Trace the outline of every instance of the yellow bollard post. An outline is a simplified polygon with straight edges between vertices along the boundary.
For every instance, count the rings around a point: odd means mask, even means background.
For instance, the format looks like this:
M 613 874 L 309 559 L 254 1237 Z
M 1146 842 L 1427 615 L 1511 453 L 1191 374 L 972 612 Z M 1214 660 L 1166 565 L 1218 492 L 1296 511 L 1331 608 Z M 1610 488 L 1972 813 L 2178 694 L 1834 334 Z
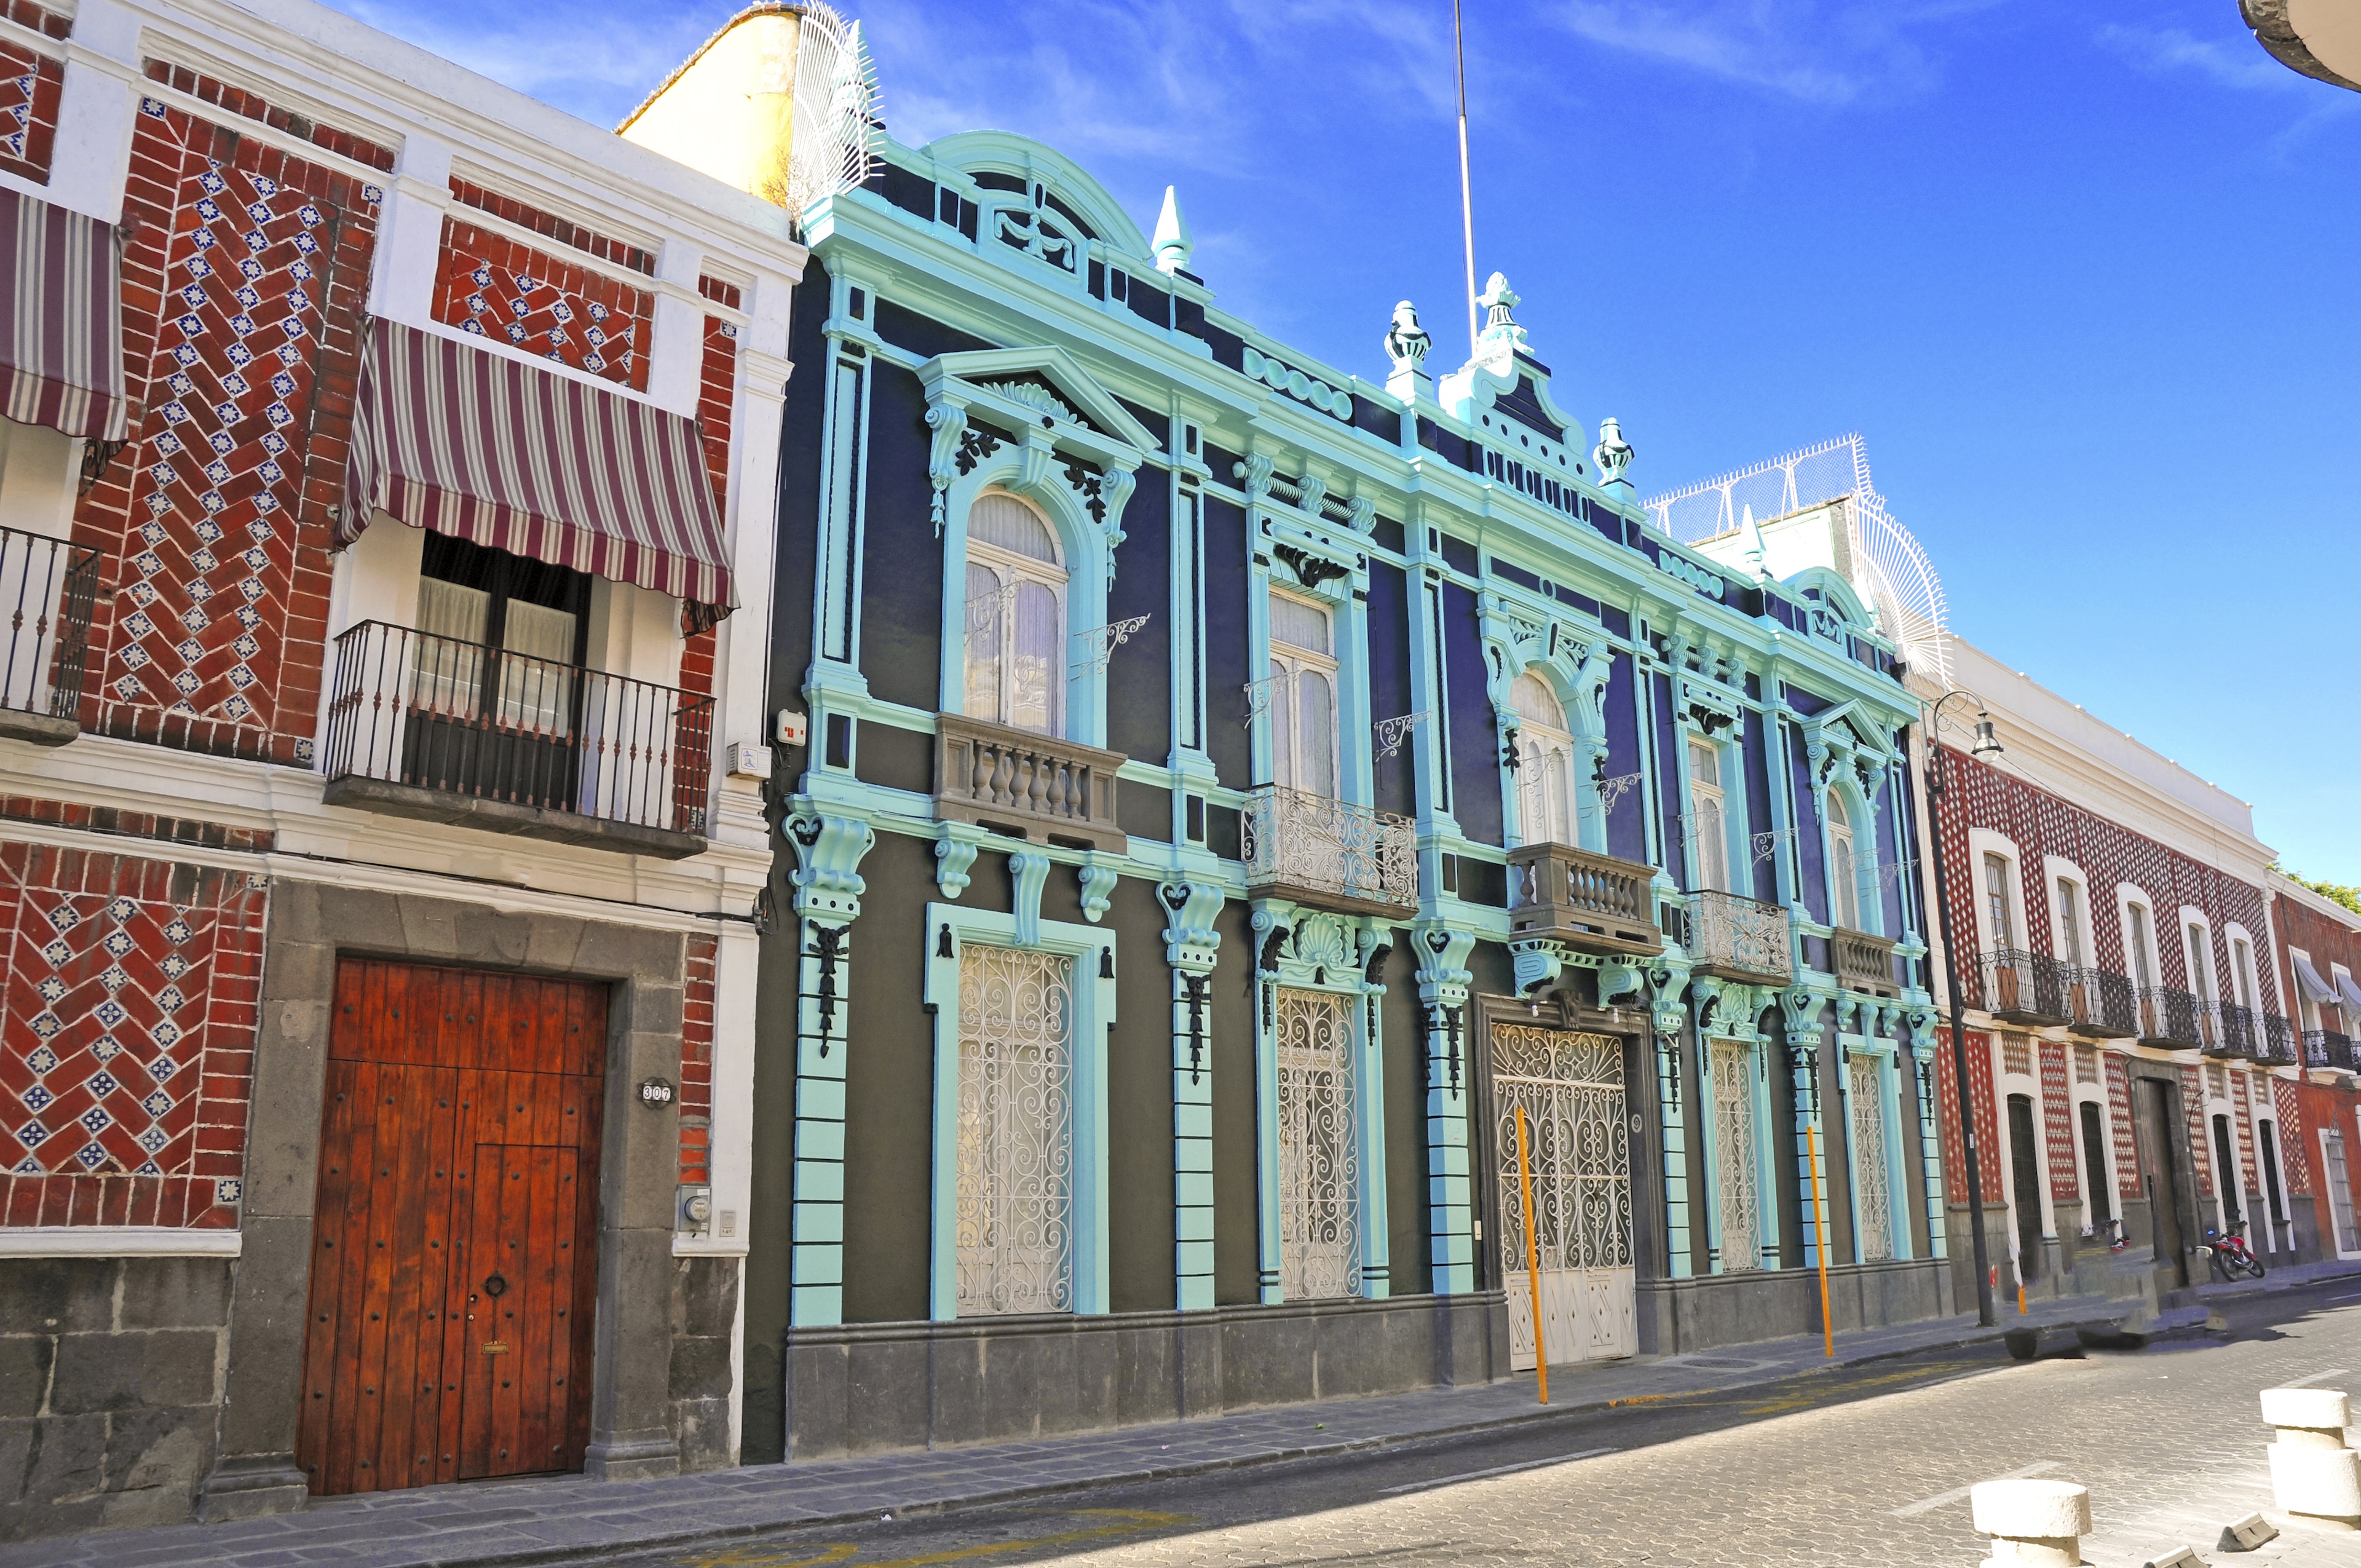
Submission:
M 1823 1321 L 1825 1355 L 1833 1360 L 1833 1334 L 1829 1313 L 1829 1297 L 1828 1280 L 1827 1245 L 1823 1219 L 1816 1128 L 1807 1124 L 1807 1162 L 1810 1170 L 1812 1188 L 1812 1207 L 1818 1266 L 1818 1281 Z
M 1539 1403 L 1548 1404 L 1546 1359 L 1538 1273 L 1538 1257 L 1525 1110 L 1521 1105 L 1517 1108 L 1518 1155 L 1535 1345 Z

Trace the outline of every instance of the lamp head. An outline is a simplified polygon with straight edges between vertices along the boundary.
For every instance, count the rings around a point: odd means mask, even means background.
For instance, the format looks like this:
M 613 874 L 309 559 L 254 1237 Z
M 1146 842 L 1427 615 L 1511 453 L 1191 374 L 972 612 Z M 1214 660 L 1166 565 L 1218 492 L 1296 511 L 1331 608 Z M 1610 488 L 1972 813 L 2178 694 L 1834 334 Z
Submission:
M 1976 739 L 1970 754 L 1980 761 L 2003 754 L 2004 748 L 1996 739 L 1993 722 L 1987 712 L 1980 712 L 1975 727 Z

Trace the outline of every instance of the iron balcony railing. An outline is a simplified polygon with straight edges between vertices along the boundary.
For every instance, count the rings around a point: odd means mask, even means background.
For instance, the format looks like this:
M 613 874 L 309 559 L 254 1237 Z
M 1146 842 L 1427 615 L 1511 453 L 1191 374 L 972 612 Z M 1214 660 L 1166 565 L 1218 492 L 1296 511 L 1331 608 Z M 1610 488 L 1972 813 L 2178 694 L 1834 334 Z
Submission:
M 338 637 L 324 772 L 329 781 L 365 779 L 410 790 L 676 834 L 703 835 L 706 826 L 713 699 L 647 682 L 370 620 Z
M 1894 939 L 1838 927 L 1831 935 L 1834 971 L 1843 989 L 1889 999 L 1898 999 L 1901 992 L 1894 973 L 1893 953 L 1895 944 Z
M 1653 916 L 1650 866 L 1563 844 L 1543 842 L 1509 850 L 1511 938 L 1553 938 L 1580 951 L 1599 955 L 1659 953 L 1665 944 Z
M 1418 901 L 1418 866 L 1413 823 L 1409 818 L 1307 792 L 1270 784 L 1249 794 L 1243 820 L 1243 849 L 1249 891 L 1269 891 L 1312 905 L 1355 913 L 1397 913 L 1414 909 Z
M 1781 905 L 1716 890 L 1701 890 L 1689 894 L 1686 944 L 1697 968 L 1706 973 L 1752 983 L 1784 983 L 1793 979 L 1794 966 L 1788 910 Z
M 2294 1065 L 2298 1060 L 2296 1034 L 2290 1020 L 2279 1014 L 2261 1014 L 2262 1029 L 2256 1059 L 2265 1065 Z
M 2209 1037 L 2209 1031 L 2202 1025 L 2198 1000 L 2191 992 L 2176 988 L 2151 986 L 2136 992 L 2137 1039 L 2146 1044 L 2187 1048 L 2203 1047 Z
M 2341 1032 L 2323 1030 L 2303 1031 L 2303 1062 L 2306 1067 L 2350 1069 L 2355 1067 L 2355 1054 L 2352 1040 Z
M 5 650 L 0 650 L 0 713 L 28 716 L 38 723 L 0 725 L 0 731 L 35 741 L 70 740 L 77 730 L 88 665 L 90 623 L 101 577 L 102 551 L 11 528 L 0 528 L 0 602 L 7 612 Z
M 1038 843 L 1059 842 L 1121 853 L 1128 840 L 1116 819 L 1120 754 L 1035 731 L 954 714 L 938 713 L 935 811 L 938 818 L 991 827 Z
M 2263 1053 L 2262 1016 L 2253 1009 L 2235 1003 L 2224 1002 L 2213 1004 L 2218 1022 L 2218 1029 L 2211 1048 L 2215 1054 L 2232 1058 L 2257 1058 Z
M 2059 966 L 2052 957 L 2019 949 L 1999 949 L 1981 955 L 1982 1009 L 2002 1022 L 2037 1025 L 2061 1025 L 2068 1021 Z
M 2135 990 L 2127 977 L 2097 968 L 2061 966 L 2058 970 L 2059 992 L 2067 1026 L 2071 1033 L 2092 1038 L 2131 1038 L 2138 1034 Z

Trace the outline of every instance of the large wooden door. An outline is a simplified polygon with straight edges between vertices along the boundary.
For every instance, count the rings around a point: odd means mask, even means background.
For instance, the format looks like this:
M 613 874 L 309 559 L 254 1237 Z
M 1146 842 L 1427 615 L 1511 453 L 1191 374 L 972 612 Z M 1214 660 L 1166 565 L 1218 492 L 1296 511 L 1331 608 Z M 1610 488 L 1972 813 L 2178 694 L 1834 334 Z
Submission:
M 2181 1201 L 2181 1179 L 2172 1131 L 2180 1115 L 2180 1095 L 2174 1084 L 2151 1078 L 2135 1079 L 2135 1129 L 2138 1154 L 2149 1197 L 2156 1263 L 2169 1269 L 2177 1286 L 2187 1286 L 2186 1252 L 2191 1229 Z
M 339 962 L 324 1123 L 297 1456 L 316 1495 L 382 1490 L 460 1479 L 579 1468 L 588 1435 L 607 992 L 593 983 L 349 959 Z

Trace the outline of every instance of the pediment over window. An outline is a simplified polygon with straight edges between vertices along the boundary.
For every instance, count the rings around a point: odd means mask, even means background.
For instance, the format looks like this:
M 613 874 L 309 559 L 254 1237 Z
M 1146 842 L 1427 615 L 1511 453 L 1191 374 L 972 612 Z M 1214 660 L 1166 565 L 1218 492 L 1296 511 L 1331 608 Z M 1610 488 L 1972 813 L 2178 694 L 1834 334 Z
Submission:
M 1014 431 L 1038 427 L 1097 461 L 1132 468 L 1160 446 L 1159 441 L 1062 349 L 1045 346 L 968 351 L 938 356 L 920 367 L 919 374 L 930 405 L 948 401 Z

